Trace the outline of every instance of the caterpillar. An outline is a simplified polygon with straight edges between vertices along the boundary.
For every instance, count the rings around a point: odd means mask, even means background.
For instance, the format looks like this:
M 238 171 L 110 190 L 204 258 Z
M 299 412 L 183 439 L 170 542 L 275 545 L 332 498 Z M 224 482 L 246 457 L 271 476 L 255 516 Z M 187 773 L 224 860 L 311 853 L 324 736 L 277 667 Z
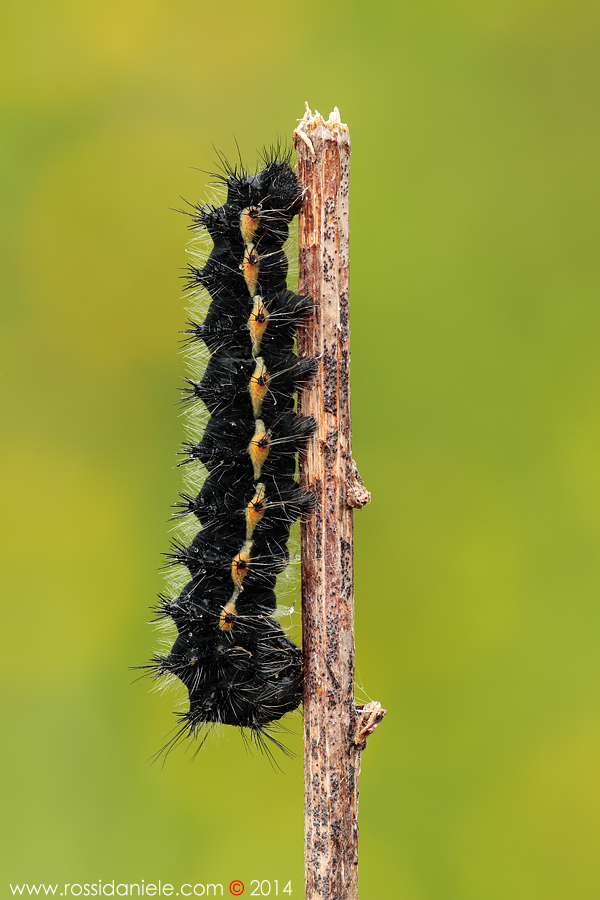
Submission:
M 175 624 L 178 634 L 168 654 L 155 654 L 148 668 L 155 678 L 178 678 L 189 691 L 189 709 L 180 713 L 175 735 L 167 746 L 187 736 L 199 735 L 216 724 L 237 726 L 264 750 L 268 739 L 278 745 L 271 726 L 302 702 L 301 649 L 288 637 L 276 617 L 275 581 L 290 561 L 287 546 L 291 524 L 313 507 L 314 495 L 301 491 L 295 475 L 297 455 L 315 426 L 312 417 L 300 417 L 295 410 L 295 394 L 316 371 L 316 361 L 296 357 L 295 332 L 313 308 L 310 299 L 286 289 L 288 263 L 284 248 L 290 223 L 301 207 L 303 190 L 291 164 L 291 154 L 278 147 L 262 153 L 262 170 L 250 175 L 241 164 L 232 166 L 221 156 L 222 171 L 214 176 L 227 191 L 224 205 L 200 204 L 193 207 L 191 228 L 210 237 L 213 247 L 203 267 L 189 266 L 187 290 L 207 297 L 209 304 L 203 321 L 189 321 L 184 335 L 187 346 L 204 345 L 209 359 L 200 380 L 186 379 L 182 402 L 203 405 L 209 417 L 202 435 L 184 443 L 182 465 L 202 466 L 205 476 L 199 492 L 181 493 L 174 517 L 190 517 L 200 526 L 190 543 L 174 541 L 167 563 L 187 568 L 190 579 L 175 597 L 160 595 L 156 615 Z

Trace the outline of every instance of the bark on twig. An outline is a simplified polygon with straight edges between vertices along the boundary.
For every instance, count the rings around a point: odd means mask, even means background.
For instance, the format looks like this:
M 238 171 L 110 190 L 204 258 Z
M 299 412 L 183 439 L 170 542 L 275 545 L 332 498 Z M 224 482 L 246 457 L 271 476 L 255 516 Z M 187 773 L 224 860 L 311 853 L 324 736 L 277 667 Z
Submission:
M 314 385 L 300 394 L 299 413 L 314 416 L 318 427 L 300 461 L 301 486 L 316 493 L 316 511 L 303 522 L 301 542 L 304 675 L 305 864 L 306 900 L 355 900 L 358 896 L 358 836 L 357 813 L 359 763 L 368 738 L 386 713 L 377 702 L 358 708 L 354 701 L 353 550 L 353 508 L 360 508 L 370 499 L 352 458 L 349 381 L 348 237 L 349 133 L 336 108 L 327 122 L 308 108 L 294 135 L 301 183 L 306 191 L 299 222 L 299 293 L 309 295 L 315 304 L 314 314 L 298 332 L 299 356 L 316 358 L 320 363 Z

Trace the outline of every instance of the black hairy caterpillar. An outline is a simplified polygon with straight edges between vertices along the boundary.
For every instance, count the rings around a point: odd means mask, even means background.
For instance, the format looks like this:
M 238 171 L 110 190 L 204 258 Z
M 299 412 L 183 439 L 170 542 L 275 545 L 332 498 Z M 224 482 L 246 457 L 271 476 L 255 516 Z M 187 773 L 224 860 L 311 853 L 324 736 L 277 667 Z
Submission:
M 149 667 L 154 677 L 176 676 L 189 691 L 189 710 L 179 714 L 180 724 L 172 743 L 216 723 L 240 726 L 263 748 L 266 738 L 277 743 L 268 726 L 299 706 L 302 698 L 301 650 L 287 636 L 276 617 L 275 581 L 288 563 L 287 543 L 291 524 L 312 507 L 313 495 L 302 493 L 295 478 L 297 453 L 314 428 L 314 420 L 296 414 L 294 396 L 316 369 L 314 360 L 299 360 L 294 352 L 296 328 L 312 310 L 311 301 L 286 289 L 288 261 L 283 249 L 291 222 L 302 203 L 302 188 L 290 165 L 290 154 L 277 149 L 263 153 L 263 168 L 256 175 L 222 161 L 224 173 L 215 176 L 228 190 L 225 204 L 194 206 L 191 228 L 207 232 L 214 246 L 203 268 L 189 266 L 188 290 L 208 292 L 210 304 L 203 322 L 188 322 L 187 344 L 204 343 L 210 357 L 201 381 L 187 380 L 183 392 L 183 403 L 203 403 L 210 416 L 201 439 L 184 443 L 182 465 L 201 463 L 207 474 L 199 493 L 181 493 L 175 517 L 194 516 L 201 528 L 189 543 L 175 542 L 168 556 L 169 563 L 186 566 L 191 578 L 176 597 L 159 597 L 158 618 L 173 621 L 179 634 L 167 655 L 155 655 Z

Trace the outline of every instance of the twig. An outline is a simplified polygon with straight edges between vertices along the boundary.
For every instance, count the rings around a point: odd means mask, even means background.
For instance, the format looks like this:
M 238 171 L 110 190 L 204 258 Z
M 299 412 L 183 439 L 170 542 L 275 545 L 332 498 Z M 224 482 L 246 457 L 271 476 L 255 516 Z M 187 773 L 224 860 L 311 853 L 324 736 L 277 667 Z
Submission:
M 310 296 L 315 306 L 314 314 L 298 332 L 299 356 L 316 358 L 320 363 L 313 387 L 300 394 L 299 413 L 314 416 L 318 427 L 300 461 L 301 486 L 316 493 L 316 510 L 301 526 L 304 679 L 305 869 L 307 900 L 358 900 L 358 778 L 361 756 L 368 738 L 386 713 L 376 701 L 360 708 L 354 701 L 353 550 L 353 508 L 360 508 L 370 499 L 352 459 L 349 382 L 348 235 L 348 202 L 350 137 L 336 107 L 326 123 L 316 111 L 313 116 L 307 104 L 305 114 L 294 134 L 300 178 L 306 192 L 299 222 L 299 292 Z

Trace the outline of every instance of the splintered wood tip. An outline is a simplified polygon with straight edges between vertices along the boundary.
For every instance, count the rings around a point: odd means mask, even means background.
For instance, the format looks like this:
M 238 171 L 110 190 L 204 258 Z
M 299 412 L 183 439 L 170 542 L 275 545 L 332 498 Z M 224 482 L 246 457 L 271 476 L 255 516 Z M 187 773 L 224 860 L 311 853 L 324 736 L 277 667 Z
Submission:
M 312 112 L 307 101 L 305 103 L 305 112 L 303 117 L 299 121 L 298 127 L 295 130 L 295 134 L 299 134 L 301 137 L 306 130 L 311 130 L 321 125 L 330 130 L 338 130 L 348 132 L 348 126 L 341 122 L 340 113 L 337 105 L 331 112 L 327 121 L 325 121 L 322 115 L 316 110 Z

